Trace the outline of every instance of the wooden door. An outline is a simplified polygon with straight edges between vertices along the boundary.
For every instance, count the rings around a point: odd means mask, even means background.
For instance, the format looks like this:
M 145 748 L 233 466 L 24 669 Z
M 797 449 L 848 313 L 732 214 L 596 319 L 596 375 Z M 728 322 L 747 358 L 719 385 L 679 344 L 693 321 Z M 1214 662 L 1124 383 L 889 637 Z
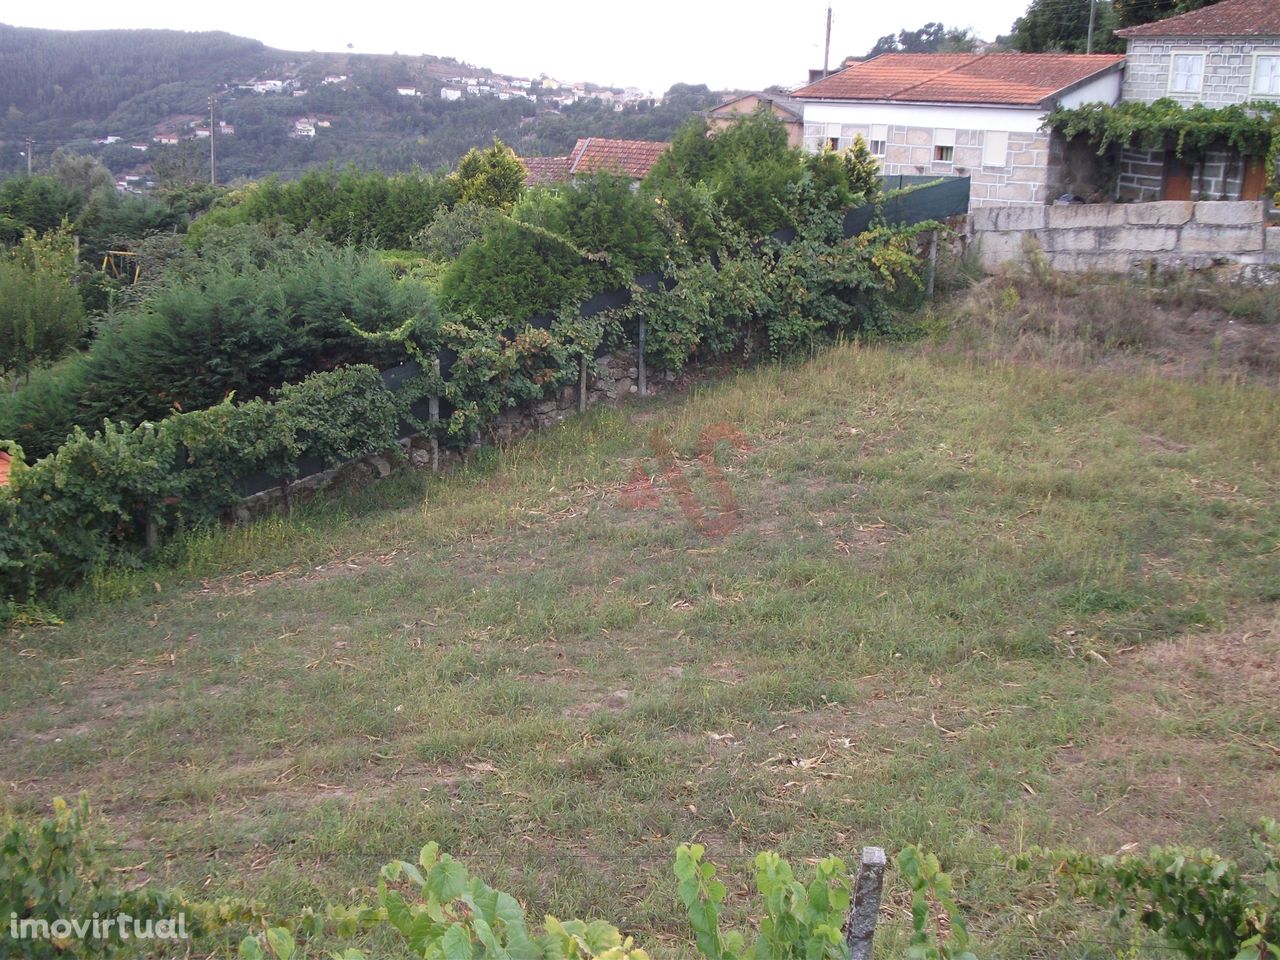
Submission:
M 1174 151 L 1166 151 L 1163 167 L 1163 179 L 1161 195 L 1161 200 L 1190 200 L 1192 196 L 1194 169 L 1193 165 L 1178 157 Z
M 1266 160 L 1261 157 L 1252 156 L 1244 158 L 1244 165 L 1240 200 L 1256 200 L 1263 199 L 1266 194 Z

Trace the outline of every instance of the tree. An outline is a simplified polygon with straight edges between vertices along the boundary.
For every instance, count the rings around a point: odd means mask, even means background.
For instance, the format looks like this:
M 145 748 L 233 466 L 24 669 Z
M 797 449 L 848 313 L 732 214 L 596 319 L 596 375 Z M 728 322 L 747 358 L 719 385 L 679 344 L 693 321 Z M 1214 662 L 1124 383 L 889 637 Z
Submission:
M 1009 42 L 1013 49 L 1022 52 L 1086 52 L 1092 4 L 1095 0 L 1033 0 L 1025 14 L 1014 22 Z M 1116 24 L 1114 11 L 1110 0 L 1097 0 L 1094 9 L 1093 53 L 1121 51 L 1124 44 L 1112 34 Z
M 0 262 L 0 370 L 12 376 L 15 390 L 19 378 L 36 365 L 57 360 L 72 348 L 84 331 L 84 313 L 81 298 L 72 283 L 75 261 L 73 242 L 69 229 L 65 226 L 49 233 L 42 240 L 29 230 L 19 246 Z
M 27 230 L 32 230 L 38 235 L 56 228 L 64 219 L 77 219 L 86 198 L 80 192 L 66 188 L 52 176 L 39 175 L 9 179 L 0 186 L 0 243 L 14 243 L 19 241 Z
M 915 30 L 902 30 L 896 34 L 889 34 L 881 37 L 867 54 L 868 59 L 886 53 L 961 53 L 975 51 L 978 40 L 970 28 L 948 28 L 938 22 L 930 22 Z
M 92 198 L 95 193 L 107 191 L 115 193 L 115 179 L 111 172 L 96 158 L 60 147 L 52 154 L 48 173 L 69 190 L 75 191 L 87 198 Z
M 1217 3 L 1219 0 L 1114 0 L 1114 4 L 1117 23 L 1120 28 L 1134 26 L 1162 19 Z
M 524 167 L 512 149 L 495 138 L 491 146 L 485 149 L 473 148 L 463 157 L 451 179 L 456 183 L 461 201 L 502 209 L 510 209 L 523 193 L 525 173 Z

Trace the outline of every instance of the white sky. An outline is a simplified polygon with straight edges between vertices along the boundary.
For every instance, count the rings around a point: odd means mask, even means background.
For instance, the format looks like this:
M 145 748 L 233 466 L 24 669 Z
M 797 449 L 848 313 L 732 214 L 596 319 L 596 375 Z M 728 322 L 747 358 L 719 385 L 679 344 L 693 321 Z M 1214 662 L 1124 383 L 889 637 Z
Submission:
M 22 26 L 68 29 L 123 28 L 217 29 L 252 38 L 285 50 L 343 51 L 350 43 L 354 52 L 444 55 L 503 72 L 531 77 L 543 72 L 563 81 L 590 81 L 662 92 L 675 82 L 707 83 L 713 88 L 759 88 L 775 83 L 794 84 L 804 80 L 810 67 L 821 67 L 826 0 L 750 0 L 710 4 L 684 0 L 579 3 L 542 0 L 425 0 L 413 3 L 370 0 L 354 3 L 223 0 L 208 5 L 141 0 L 112 4 L 82 0 L 57 0 L 42 4 L 7 4 L 0 21 Z M 831 57 L 833 65 L 846 55 L 865 53 L 881 35 L 933 21 L 973 29 L 985 40 L 1007 31 L 1029 0 L 897 0 L 835 0 Z

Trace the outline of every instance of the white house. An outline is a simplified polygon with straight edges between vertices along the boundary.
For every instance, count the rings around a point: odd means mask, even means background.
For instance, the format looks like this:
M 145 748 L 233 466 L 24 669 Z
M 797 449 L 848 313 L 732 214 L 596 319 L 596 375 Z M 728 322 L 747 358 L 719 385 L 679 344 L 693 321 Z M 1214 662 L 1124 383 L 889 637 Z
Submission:
M 401 96 L 405 96 L 414 97 L 418 96 L 418 92 L 415 86 L 397 86 L 397 93 Z
M 442 87 L 440 90 L 440 97 L 446 101 L 457 101 L 461 99 L 463 94 L 460 89 L 449 87 Z
M 1071 107 L 1092 102 L 1115 104 L 1120 98 L 1124 57 L 1117 55 L 976 53 L 968 54 L 887 54 L 850 65 L 797 91 L 793 96 L 803 103 L 805 147 L 811 151 L 848 147 L 861 135 L 887 175 L 964 176 L 971 177 L 971 206 L 1043 204 L 1052 198 L 1055 158 L 1050 133 L 1041 129 L 1045 115 L 1057 106 Z

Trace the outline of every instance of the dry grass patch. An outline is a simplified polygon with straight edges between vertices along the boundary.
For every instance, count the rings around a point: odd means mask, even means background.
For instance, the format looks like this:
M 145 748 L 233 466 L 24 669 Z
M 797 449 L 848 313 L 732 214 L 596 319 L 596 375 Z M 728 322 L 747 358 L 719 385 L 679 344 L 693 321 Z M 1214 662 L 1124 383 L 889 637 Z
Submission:
M 1113 663 L 1112 708 L 1087 739 L 1058 751 L 1054 814 L 1078 836 L 1098 849 L 1113 850 L 1127 843 L 1198 843 L 1205 832 L 1255 822 L 1280 810 L 1280 712 L 1275 695 L 1280 688 L 1280 613 L 1274 610 L 1253 616 L 1236 630 L 1191 634 L 1134 651 Z

